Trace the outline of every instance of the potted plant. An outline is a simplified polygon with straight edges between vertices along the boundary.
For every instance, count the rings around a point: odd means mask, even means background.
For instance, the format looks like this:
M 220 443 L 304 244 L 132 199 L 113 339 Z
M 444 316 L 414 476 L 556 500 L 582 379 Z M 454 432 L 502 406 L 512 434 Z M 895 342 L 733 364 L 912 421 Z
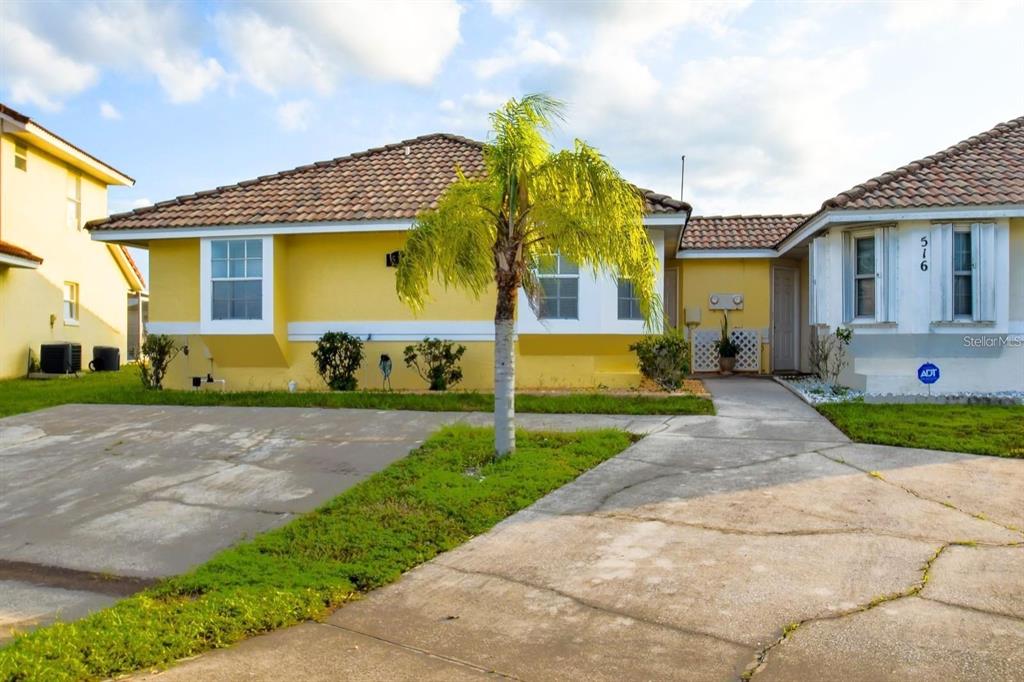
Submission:
M 729 375 L 733 372 L 736 362 L 736 358 L 738 351 L 736 344 L 730 338 L 727 313 L 723 312 L 723 319 L 721 329 L 721 337 L 718 343 L 720 373 L 724 375 Z

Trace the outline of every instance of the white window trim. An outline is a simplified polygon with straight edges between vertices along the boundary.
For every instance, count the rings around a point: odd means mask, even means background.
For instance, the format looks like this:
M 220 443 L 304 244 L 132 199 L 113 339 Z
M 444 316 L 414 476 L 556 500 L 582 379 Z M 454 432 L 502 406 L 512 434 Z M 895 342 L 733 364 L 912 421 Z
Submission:
M 877 231 L 872 228 L 864 230 L 850 231 L 846 257 L 848 264 L 846 276 L 850 278 L 850 282 L 844 282 L 844 290 L 850 298 L 846 316 L 850 324 L 876 323 L 879 319 L 880 305 L 879 297 L 880 281 L 881 277 L 879 268 L 880 246 Z M 875 283 L 874 289 L 875 293 L 874 312 L 871 316 L 857 315 L 857 292 L 856 283 L 858 279 L 868 278 L 867 274 L 858 276 L 856 270 L 856 245 L 858 240 L 871 238 L 874 243 L 874 272 L 873 276 Z
M 236 234 L 229 237 L 213 237 L 200 239 L 200 333 L 214 335 L 237 335 L 272 334 L 274 330 L 273 312 L 274 308 L 274 236 L 265 236 Z M 226 239 L 261 239 L 262 243 L 263 274 L 261 287 L 262 303 L 261 320 L 212 320 L 212 269 L 211 246 L 212 242 Z
M 65 326 L 71 326 L 75 327 L 80 326 L 80 305 L 81 291 L 80 286 L 77 282 L 64 281 L 65 294 L 62 297 L 62 311 L 63 321 Z M 66 305 L 69 301 L 66 297 L 66 291 L 69 287 L 73 287 L 74 297 L 72 301 L 74 310 L 74 317 L 68 317 L 66 314 Z
M 976 320 L 977 306 L 977 277 L 975 236 L 971 224 L 953 223 L 950 247 L 950 280 L 948 284 L 951 301 L 952 318 L 953 322 L 972 322 Z M 971 278 L 971 313 L 966 315 L 956 313 L 956 279 L 959 273 L 964 272 L 955 270 L 956 250 L 956 235 L 958 234 L 968 234 L 968 240 L 971 245 L 971 261 L 969 273 Z

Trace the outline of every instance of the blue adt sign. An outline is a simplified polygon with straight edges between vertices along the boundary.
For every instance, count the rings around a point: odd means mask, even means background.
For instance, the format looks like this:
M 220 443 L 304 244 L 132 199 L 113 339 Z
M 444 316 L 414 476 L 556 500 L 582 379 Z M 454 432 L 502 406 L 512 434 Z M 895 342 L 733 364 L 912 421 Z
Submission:
M 918 368 L 917 374 L 920 381 L 928 386 L 938 381 L 940 377 L 940 371 L 938 367 L 931 363 L 925 363 Z

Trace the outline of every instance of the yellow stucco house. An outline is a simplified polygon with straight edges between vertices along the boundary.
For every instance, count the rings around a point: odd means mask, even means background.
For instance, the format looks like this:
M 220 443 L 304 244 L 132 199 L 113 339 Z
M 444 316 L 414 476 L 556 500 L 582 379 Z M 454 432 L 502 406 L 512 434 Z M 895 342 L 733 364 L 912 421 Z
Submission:
M 65 342 L 81 344 L 83 370 L 91 359 L 93 346 L 119 347 L 122 361 L 127 357 L 129 338 L 129 296 L 139 297 L 146 287 L 130 255 L 121 245 L 96 243 L 84 228 L 86 222 L 107 215 L 107 188 L 112 185 L 131 185 L 135 181 L 16 111 L 0 103 L 0 378 L 23 376 L 28 372 L 30 352 L 38 360 L 42 344 Z
M 957 333 L 997 340 L 1024 328 L 1024 117 L 1001 125 L 951 148 L 845 191 L 809 215 L 692 216 L 689 204 L 647 190 L 644 223 L 662 266 L 656 274 L 667 326 L 685 327 L 692 341 L 694 371 L 717 371 L 717 341 L 722 318 L 728 314 L 740 371 L 763 373 L 809 371 L 808 347 L 813 335 L 847 325 L 856 329 L 847 385 L 905 392 L 915 389 L 915 369 L 925 357 L 949 357 L 947 390 L 984 385 L 991 391 L 1024 387 L 1024 344 L 975 354 L 957 344 Z M 149 332 L 174 335 L 190 351 L 173 362 L 167 384 L 184 389 L 197 377 L 214 376 L 231 389 L 283 388 L 293 381 L 302 388 L 322 388 L 310 355 L 317 339 L 327 331 L 347 331 L 366 339 L 366 357 L 357 379 L 362 387 L 379 387 L 378 356 L 401 357 L 402 347 L 430 335 L 466 344 L 463 388 L 488 389 L 493 379 L 493 295 L 477 299 L 455 290 L 436 292 L 436 298 L 417 318 L 396 298 L 394 261 L 419 210 L 434 203 L 461 167 L 467 174 L 483 172 L 482 144 L 455 135 L 434 134 L 178 198 L 90 224 L 93 240 L 149 248 L 152 296 Z M 517 324 L 517 382 L 522 388 L 636 386 L 640 379 L 630 345 L 646 330 L 628 284 L 557 259 L 539 275 L 545 292 L 538 317 L 521 294 Z M 392 384 L 397 388 L 423 388 L 420 378 L 397 361 Z

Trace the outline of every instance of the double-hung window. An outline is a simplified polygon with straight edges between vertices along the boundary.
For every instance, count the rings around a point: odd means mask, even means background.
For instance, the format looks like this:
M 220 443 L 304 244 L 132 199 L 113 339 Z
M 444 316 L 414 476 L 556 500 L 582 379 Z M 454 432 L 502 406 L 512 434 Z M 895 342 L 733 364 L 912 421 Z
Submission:
M 630 279 L 622 278 L 618 279 L 617 307 L 619 320 L 642 320 L 643 318 L 639 303 L 633 283 Z
M 211 270 L 211 320 L 261 320 L 263 305 L 262 289 L 263 281 L 263 241 L 259 239 L 232 239 L 228 240 L 213 240 L 210 244 Z
M 898 307 L 898 250 L 897 227 L 889 225 L 843 232 L 844 256 L 844 321 L 861 324 L 893 324 L 897 321 Z M 815 268 L 818 268 L 819 253 L 815 258 Z
M 64 282 L 63 309 L 64 324 L 74 326 L 79 324 L 79 285 L 74 282 Z
M 28 152 L 27 145 L 19 141 L 15 141 L 14 156 L 14 165 L 16 169 L 23 171 L 27 171 Z
M 996 294 L 997 286 L 996 274 L 1005 255 L 1005 229 L 992 222 L 965 222 L 961 223 L 934 223 L 927 238 L 929 246 L 922 254 L 928 257 L 931 291 L 931 319 L 933 323 L 995 322 L 997 318 Z
M 69 229 L 81 229 L 81 183 L 82 179 L 81 174 L 68 168 L 66 183 L 66 224 Z
M 973 318 L 973 275 L 972 238 L 970 228 L 957 226 L 953 232 L 952 274 L 953 278 L 953 319 L 965 319 L 969 320 Z
M 579 267 L 557 253 L 539 257 L 537 276 L 541 288 L 540 315 L 541 319 L 577 319 L 579 308 Z
M 875 235 L 871 235 L 854 238 L 854 318 L 874 319 L 876 298 L 875 292 L 876 264 Z

